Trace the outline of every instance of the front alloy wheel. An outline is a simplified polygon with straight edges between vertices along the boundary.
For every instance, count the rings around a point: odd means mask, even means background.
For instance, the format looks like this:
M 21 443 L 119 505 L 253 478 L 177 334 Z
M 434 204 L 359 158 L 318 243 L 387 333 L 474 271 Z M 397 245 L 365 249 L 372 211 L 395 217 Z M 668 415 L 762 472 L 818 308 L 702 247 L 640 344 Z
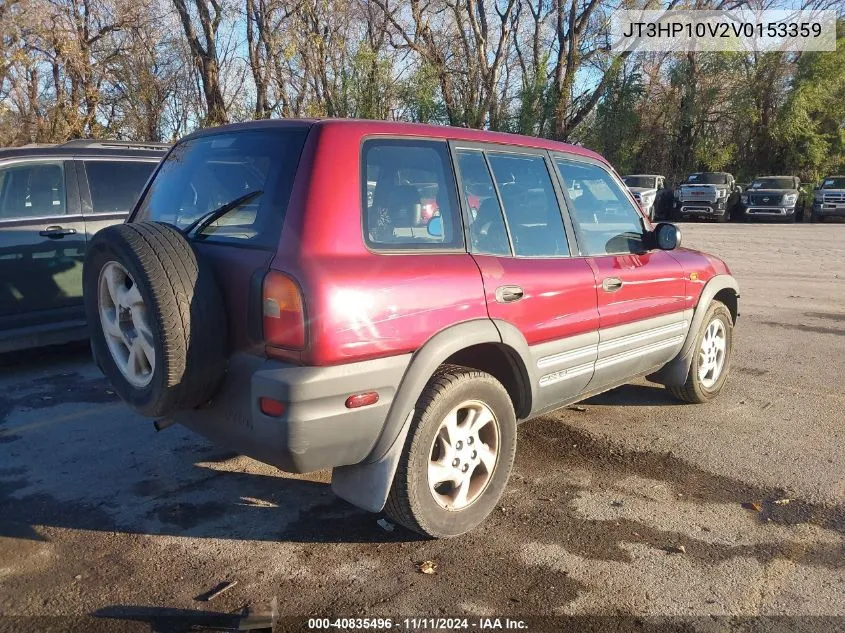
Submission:
M 689 370 L 685 383 L 679 387 L 669 386 L 670 392 L 680 400 L 691 403 L 704 403 L 718 395 L 725 383 L 729 371 L 732 355 L 733 318 L 726 305 L 715 299 L 707 309 L 700 329 L 696 336 Z

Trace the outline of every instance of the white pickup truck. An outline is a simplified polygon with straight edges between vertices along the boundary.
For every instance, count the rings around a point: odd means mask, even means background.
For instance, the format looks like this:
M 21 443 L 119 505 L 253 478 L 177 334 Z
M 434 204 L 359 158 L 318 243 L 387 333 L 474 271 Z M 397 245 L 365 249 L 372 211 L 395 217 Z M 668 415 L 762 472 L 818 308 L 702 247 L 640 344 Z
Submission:
M 623 181 L 643 211 L 651 220 L 655 220 L 657 216 L 658 204 L 658 199 L 663 191 L 665 186 L 665 177 L 661 175 L 647 174 L 631 174 L 622 177 Z
M 689 175 L 686 181 L 675 189 L 672 216 L 677 220 L 693 217 L 714 219 L 720 222 L 727 222 L 730 218 L 730 208 L 736 201 L 731 198 L 733 194 L 741 193 L 741 187 L 737 186 L 734 178 L 731 174 L 724 172 L 700 172 Z

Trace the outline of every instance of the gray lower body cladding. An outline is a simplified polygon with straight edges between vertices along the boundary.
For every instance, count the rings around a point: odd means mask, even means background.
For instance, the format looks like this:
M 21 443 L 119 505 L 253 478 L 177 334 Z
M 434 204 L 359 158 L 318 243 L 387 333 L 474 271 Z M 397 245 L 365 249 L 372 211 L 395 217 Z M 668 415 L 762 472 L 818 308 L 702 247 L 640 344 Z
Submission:
M 410 354 L 327 367 L 301 367 L 244 354 L 232 357 L 223 388 L 207 406 L 174 414 L 173 419 L 218 444 L 289 472 L 301 473 L 361 462 L 369 454 L 380 435 L 400 382 L 411 359 Z M 352 394 L 377 391 L 380 396 L 376 404 L 350 409 L 345 406 L 346 399 Z M 263 396 L 286 404 L 284 413 L 278 417 L 269 416 L 260 411 L 259 400 Z

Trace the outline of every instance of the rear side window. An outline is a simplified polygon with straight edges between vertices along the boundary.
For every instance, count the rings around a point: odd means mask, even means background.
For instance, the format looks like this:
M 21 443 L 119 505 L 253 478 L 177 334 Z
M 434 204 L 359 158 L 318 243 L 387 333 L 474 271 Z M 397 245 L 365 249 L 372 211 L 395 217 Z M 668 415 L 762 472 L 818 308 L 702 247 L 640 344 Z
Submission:
M 22 164 L 4 167 L 0 167 L 0 219 L 32 218 L 66 214 L 66 198 L 64 170 L 61 162 L 27 162 Z
M 286 129 L 264 129 L 214 134 L 190 139 L 175 146 L 165 159 L 149 187 L 134 217 L 133 221 L 162 221 L 182 229 L 236 200 L 243 199 L 243 203 L 234 205 L 231 210 L 203 229 L 201 237 L 207 241 L 273 248 L 277 243 L 308 127 Z
M 462 191 L 470 213 L 470 228 L 471 252 L 477 254 L 508 256 L 511 252 L 507 231 L 503 218 L 501 208 L 496 195 L 495 187 L 483 154 L 479 150 L 462 149 L 457 152 L 457 158 Z
M 543 155 L 498 154 L 492 152 L 487 154 L 500 196 L 512 242 L 515 256 L 544 257 L 569 256 L 569 251 L 560 210 L 553 185 Z
M 568 192 L 572 209 L 571 216 L 577 230 L 583 254 L 595 256 L 628 253 L 640 253 L 645 251 L 643 240 L 644 227 L 640 215 L 608 171 L 596 165 L 558 158 L 556 163 Z
M 145 184 L 157 164 L 153 162 L 117 161 L 93 161 L 85 160 L 84 165 L 87 176 L 93 209 L 94 213 L 128 212 L 132 209 Z
M 455 249 L 463 247 L 463 237 L 448 149 L 445 142 L 408 139 L 371 139 L 364 143 L 362 153 L 362 197 L 364 233 L 367 245 L 374 250 L 406 250 Z

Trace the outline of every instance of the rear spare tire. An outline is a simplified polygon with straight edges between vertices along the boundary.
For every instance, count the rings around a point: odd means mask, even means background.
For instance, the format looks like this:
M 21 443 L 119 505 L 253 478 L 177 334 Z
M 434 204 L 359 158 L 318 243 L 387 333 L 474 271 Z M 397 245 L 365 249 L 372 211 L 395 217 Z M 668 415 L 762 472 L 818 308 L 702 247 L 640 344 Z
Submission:
M 162 417 L 176 410 L 195 407 L 208 401 L 222 381 L 227 357 L 227 332 L 224 305 L 212 271 L 207 264 L 201 266 L 199 254 L 176 228 L 162 223 L 143 222 L 111 226 L 97 233 L 89 244 L 83 271 L 84 304 L 95 360 L 122 399 L 147 417 Z

